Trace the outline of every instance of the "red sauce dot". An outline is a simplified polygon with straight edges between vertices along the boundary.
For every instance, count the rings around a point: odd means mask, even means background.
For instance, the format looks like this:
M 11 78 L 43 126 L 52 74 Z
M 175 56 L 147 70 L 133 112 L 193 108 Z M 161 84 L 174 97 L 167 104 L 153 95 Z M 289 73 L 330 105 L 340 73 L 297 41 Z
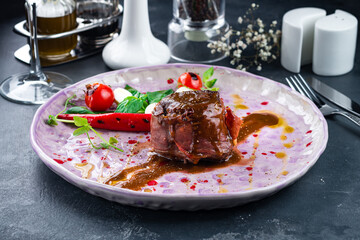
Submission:
M 262 155 L 267 155 L 267 153 L 262 153 Z
M 150 142 L 152 140 L 148 139 L 147 141 Z
M 245 114 L 249 115 L 252 113 L 248 112 Z
M 245 151 L 241 153 L 244 155 L 248 153 Z
M 250 173 L 249 176 L 252 176 L 254 174 Z
M 135 161 L 131 161 L 131 163 L 135 163 Z
M 267 102 L 261 102 L 261 105 L 267 105 L 269 103 Z
M 157 181 L 153 180 L 150 180 L 150 182 L 149 180 L 147 184 L 150 186 L 154 186 L 158 184 Z
M 202 182 L 207 183 L 208 183 L 208 180 L 205 180 Z
M 276 152 L 272 151 L 269 152 L 272 154 L 276 154 Z
M 193 185 L 189 188 L 192 189 L 194 192 L 196 187 L 195 185 L 194 185 Z
M 167 81 L 168 84 L 171 84 L 175 81 L 173 79 L 169 78 Z
M 310 130 L 305 133 L 308 134 L 312 133 L 312 130 Z
M 70 158 L 67 158 L 67 161 L 72 161 L 74 159 Z
M 250 171 L 254 168 L 251 167 L 246 167 L 246 170 Z
M 65 162 L 63 160 L 59 159 L 52 159 L 55 161 L 60 164 L 63 164 Z
M 217 179 L 217 182 L 221 184 L 222 182 L 222 180 L 221 179 Z
M 306 144 L 306 147 L 310 146 L 312 143 L 313 142 L 308 142 L 310 143 Z
M 129 140 L 128 142 L 129 144 L 133 144 L 137 143 L 137 140 Z
M 120 161 L 124 161 L 124 159 L 120 159 Z
M 83 163 L 87 163 L 87 160 L 83 159 L 85 160 L 80 161 Z
M 253 137 L 258 137 L 258 134 L 253 134 Z
M 189 181 L 189 179 L 187 178 L 181 178 L 180 181 L 184 183 L 190 182 Z

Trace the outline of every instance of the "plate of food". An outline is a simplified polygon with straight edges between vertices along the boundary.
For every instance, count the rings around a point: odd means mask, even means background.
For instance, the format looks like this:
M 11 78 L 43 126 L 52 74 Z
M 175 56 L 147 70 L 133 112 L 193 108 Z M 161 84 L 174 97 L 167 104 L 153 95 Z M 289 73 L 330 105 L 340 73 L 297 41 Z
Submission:
M 30 133 L 32 147 L 44 163 L 54 172 L 67 181 L 89 193 L 122 204 L 153 209 L 186 210 L 213 209 L 237 206 L 269 196 L 293 183 L 305 174 L 316 162 L 326 147 L 328 136 L 327 123 L 320 111 L 311 101 L 282 84 L 253 74 L 225 67 L 189 64 L 168 64 L 164 65 L 124 69 L 108 72 L 85 79 L 59 92 L 37 110 L 32 123 Z

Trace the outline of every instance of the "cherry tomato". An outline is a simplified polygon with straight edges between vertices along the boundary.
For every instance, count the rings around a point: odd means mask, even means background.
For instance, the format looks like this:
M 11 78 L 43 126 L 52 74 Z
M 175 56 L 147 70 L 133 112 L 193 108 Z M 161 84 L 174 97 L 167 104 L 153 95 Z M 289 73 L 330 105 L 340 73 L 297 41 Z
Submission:
M 113 103 L 115 99 L 114 96 L 113 90 L 108 86 L 104 84 L 96 83 L 92 84 L 90 84 L 86 85 L 85 100 L 86 105 L 93 111 L 104 111 L 108 109 Z
M 178 85 L 180 86 L 184 86 L 192 89 L 199 90 L 200 90 L 202 86 L 202 82 L 200 76 L 194 73 L 190 72 L 186 72 L 181 75 L 180 76 L 178 80 Z

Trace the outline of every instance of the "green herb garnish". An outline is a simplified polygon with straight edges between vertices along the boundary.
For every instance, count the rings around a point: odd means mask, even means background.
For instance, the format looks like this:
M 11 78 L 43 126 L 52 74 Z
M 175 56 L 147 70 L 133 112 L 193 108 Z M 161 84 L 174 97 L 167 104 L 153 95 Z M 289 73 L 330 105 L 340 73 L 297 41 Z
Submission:
M 72 107 L 65 111 L 64 114 L 95 114 L 94 112 L 85 107 L 79 106 L 74 106 L 76 107 Z
M 214 79 L 210 79 L 212 76 L 214 72 L 214 68 L 212 67 L 208 68 L 203 74 L 203 83 L 205 87 L 204 90 L 218 91 L 220 89 L 212 86 L 216 85 L 215 84 L 217 80 L 216 78 Z
M 134 96 L 128 96 L 130 97 L 126 97 L 122 102 L 120 102 L 116 110 L 114 111 L 117 113 L 138 113 L 143 107 L 144 103 L 141 99 Z
M 122 113 L 144 113 L 147 106 L 150 104 L 158 102 L 163 98 L 170 94 L 175 93 L 172 89 L 156 91 L 152 92 L 141 93 L 141 92 L 126 84 L 125 89 L 129 91 L 133 96 L 131 96 L 126 98 L 121 102 L 119 104 L 115 112 Z
M 91 145 L 94 149 L 99 149 L 103 148 L 107 149 L 111 147 L 119 151 L 123 152 L 123 150 L 116 147 L 114 144 L 118 143 L 118 140 L 113 137 L 110 137 L 109 141 L 107 141 L 93 128 L 92 128 L 87 119 L 76 116 L 73 117 L 75 126 L 80 127 L 74 131 L 73 134 L 74 136 L 78 136 L 84 134 L 86 134 Z M 101 147 L 96 147 L 92 142 L 90 138 L 89 133 L 90 130 L 94 132 L 94 133 L 104 142 L 100 143 Z
M 147 97 L 149 104 L 155 103 L 160 101 L 160 100 L 168 95 L 172 94 L 173 93 L 175 92 L 171 89 L 167 89 L 169 90 L 164 90 L 152 92 L 147 92 Z
M 50 126 L 58 125 L 58 122 L 68 123 L 72 123 L 76 126 L 78 127 L 73 133 L 74 136 L 78 136 L 84 134 L 86 134 L 91 145 L 94 149 L 99 149 L 103 148 L 108 149 L 111 147 L 119 151 L 123 152 L 123 150 L 116 147 L 114 144 L 118 143 L 118 140 L 113 137 L 110 137 L 109 141 L 107 141 L 93 128 L 91 126 L 86 118 L 84 118 L 76 116 L 73 117 L 73 120 L 59 119 L 58 120 L 58 116 L 66 111 L 68 104 L 69 106 L 69 101 L 75 97 L 77 95 L 73 95 L 66 100 L 64 109 L 56 115 L 55 116 L 51 115 L 49 115 L 47 122 L 47 124 L 52 125 Z M 104 142 L 100 143 L 101 147 L 96 147 L 92 142 L 90 138 L 89 133 L 90 130 L 94 132 L 94 133 Z M 83 107 L 73 107 L 68 110 L 72 109 L 72 111 L 79 110 L 84 111 L 87 113 L 92 112 L 90 113 L 94 113 L 89 110 L 87 111 L 84 109 L 77 109 Z M 80 112 L 75 112 L 78 113 Z

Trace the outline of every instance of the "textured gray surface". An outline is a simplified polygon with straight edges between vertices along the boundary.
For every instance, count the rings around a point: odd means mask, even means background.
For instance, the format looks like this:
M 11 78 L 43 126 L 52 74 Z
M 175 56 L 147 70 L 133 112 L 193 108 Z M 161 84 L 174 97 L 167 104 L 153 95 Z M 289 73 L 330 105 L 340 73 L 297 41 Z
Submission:
M 360 131 L 341 117 L 329 118 L 329 140 L 327 149 L 316 164 L 306 175 L 293 185 L 268 198 L 240 207 L 229 209 L 193 212 L 178 212 L 158 211 L 122 206 L 88 194 L 66 182 L 48 169 L 32 150 L 29 140 L 29 128 L 37 106 L 28 106 L 12 103 L 0 98 L 0 153 L 0 239 L 229 239 L 360 239 L 360 185 L 359 181 L 360 165 Z M 23 10 L 19 7 L 16 14 L 10 14 L 7 19 L 0 19 L 0 79 L 4 79 L 11 74 L 28 71 L 28 67 L 14 59 L 13 52 L 27 41 L 12 32 L 13 25 L 23 19 Z M 333 0 L 303 1 L 287 0 L 275 1 L 265 0 L 257 2 L 261 5 L 259 12 L 265 22 L 275 19 L 279 21 L 286 11 L 301 6 L 315 6 L 325 8 L 330 14 L 337 8 L 351 12 L 359 18 L 360 9 L 358 1 L 337 1 Z M 67 74 L 76 81 L 109 70 L 104 64 L 100 54 L 86 59 L 48 69 Z M 330 78 L 319 78 L 360 102 L 360 71 L 359 60 L 360 48 L 358 43 L 355 67 L 353 71 L 343 76 Z M 153 34 L 166 42 L 167 24 L 171 18 L 172 1 L 150 0 L 149 6 Z M 227 0 L 226 18 L 233 26 L 238 16 L 242 14 L 252 1 Z M 279 63 L 267 66 L 258 74 L 281 82 L 290 73 L 282 69 Z M 302 69 L 303 75 L 312 75 L 311 66 L 307 66 Z M 228 66 L 228 59 L 216 64 Z

